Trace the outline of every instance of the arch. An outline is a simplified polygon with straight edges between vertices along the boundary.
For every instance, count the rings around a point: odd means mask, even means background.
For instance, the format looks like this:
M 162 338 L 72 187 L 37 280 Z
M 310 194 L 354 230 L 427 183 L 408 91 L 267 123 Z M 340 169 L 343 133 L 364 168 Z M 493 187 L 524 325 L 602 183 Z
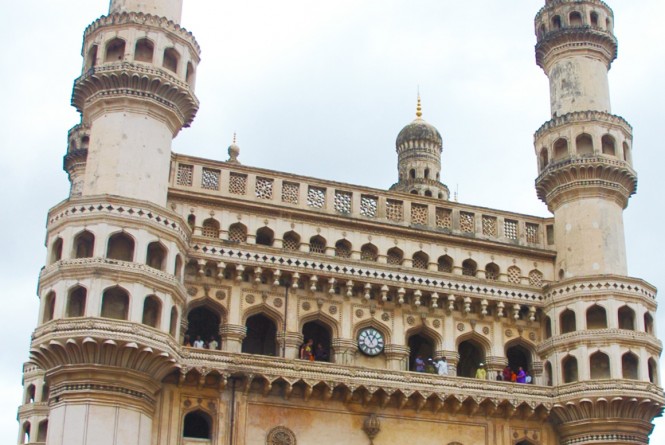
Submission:
M 155 241 L 150 243 L 147 248 L 146 263 L 149 267 L 159 270 L 164 271 L 166 267 L 167 250 L 165 246 L 159 242 Z
M 22 426 L 21 443 L 24 444 L 28 444 L 30 443 L 31 425 L 29 421 L 25 421 Z
M 466 276 L 470 276 L 475 277 L 477 272 L 477 264 L 474 260 L 470 259 L 468 259 L 462 262 L 462 274 Z
M 544 363 L 544 367 L 545 381 L 546 386 L 553 386 L 553 375 L 551 362 L 547 361 Z
M 115 286 L 105 290 L 103 294 L 102 300 L 101 317 L 122 320 L 127 320 L 129 312 L 129 295 L 127 291 L 119 286 Z
M 657 363 L 655 359 L 653 358 L 649 358 L 648 363 L 648 371 L 649 381 L 654 384 L 658 384 L 658 372 Z
M 476 374 L 476 372 L 481 363 L 485 363 L 485 352 L 486 350 L 478 340 L 477 336 L 474 336 L 466 340 L 459 342 L 457 349 L 459 356 L 459 361 L 457 367 L 457 376 L 473 378 Z
M 37 438 L 37 442 L 40 443 L 45 443 L 47 438 L 48 426 L 48 419 L 46 419 L 41 421 L 38 425 Z
M 578 135 L 576 139 L 576 154 L 584 156 L 585 155 L 592 155 L 594 151 L 592 138 L 588 133 L 583 133 Z
M 387 251 L 387 263 L 391 265 L 402 265 L 403 259 L 403 255 L 404 255 L 402 250 L 396 247 L 393 247 Z
M 180 254 L 177 254 L 175 259 L 174 270 L 174 274 L 176 278 L 178 281 L 182 281 L 183 269 L 183 262 L 182 258 Z
M 575 312 L 569 309 L 564 310 L 559 317 L 560 321 L 560 328 L 561 334 L 564 334 L 576 331 L 576 317 Z
M 428 197 L 432 197 L 433 195 L 431 191 L 431 189 L 430 191 L 429 189 L 425 191 L 424 196 Z
M 577 360 L 574 356 L 568 355 L 562 361 L 563 383 L 570 383 L 578 381 L 578 367 Z
M 551 320 L 549 316 L 546 316 L 544 320 L 545 330 L 545 339 L 547 339 L 551 338 L 552 334 L 552 327 Z
M 120 61 L 124 60 L 125 52 L 125 41 L 119 38 L 115 38 L 106 43 L 106 48 L 104 62 L 109 63 Z
M 557 15 L 551 18 L 551 25 L 553 30 L 557 30 L 561 29 L 561 17 Z
M 268 432 L 266 440 L 266 445 L 275 445 L 280 444 L 296 445 L 297 442 L 295 434 L 288 428 L 282 426 L 278 426 L 273 428 Z
M 208 342 L 214 339 L 219 346 L 220 340 L 220 328 L 224 315 L 223 310 L 205 301 L 197 305 L 190 306 L 188 313 L 187 312 L 188 328 L 185 337 L 185 343 L 187 346 L 188 338 L 190 342 L 197 340 Z
M 50 265 L 62 259 L 63 245 L 63 240 L 61 237 L 57 237 L 53 242 L 51 246 Z
M 540 166 L 541 170 L 545 169 L 549 163 L 549 157 L 547 148 L 543 147 L 540 151 L 540 157 L 539 155 L 540 162 Z
M 94 251 L 94 247 L 95 237 L 90 231 L 84 230 L 76 235 L 74 239 L 73 248 L 73 257 L 78 259 L 81 258 L 89 258 L 93 257 Z
M 207 413 L 201 410 L 196 410 L 185 414 L 183 421 L 183 438 L 203 439 L 212 440 L 212 417 Z
M 310 253 L 325 254 L 326 252 L 327 243 L 326 239 L 319 235 L 317 235 L 310 238 L 309 243 L 309 249 Z
M 313 320 L 304 323 L 301 329 L 305 343 L 312 338 L 313 342 L 312 352 L 316 361 L 320 361 L 329 362 L 332 348 L 332 330 L 328 323 L 324 322 L 321 320 Z
M 589 360 L 590 368 L 590 379 L 606 379 L 610 378 L 610 363 L 609 356 L 601 351 L 598 351 L 591 355 Z
M 616 143 L 615 138 L 607 134 L 602 137 L 601 141 L 602 147 L 602 153 L 606 155 L 612 156 L 616 156 Z
M 187 84 L 191 87 L 193 87 L 195 83 L 195 74 L 196 72 L 194 66 L 191 62 L 188 62 L 187 65 L 186 76 L 186 80 Z
M 547 29 L 545 23 L 543 23 L 539 26 L 538 31 L 538 38 L 542 38 L 547 33 Z
M 648 312 L 647 311 L 644 315 L 644 320 L 645 332 L 649 334 L 654 335 L 654 320 L 652 315 Z
M 300 247 L 300 243 L 301 239 L 300 235 L 294 231 L 289 231 L 283 235 L 283 248 L 287 250 L 298 251 Z
M 572 11 L 569 15 L 569 22 L 571 27 L 582 27 L 584 23 L 583 18 L 581 13 L 577 11 Z
M 447 255 L 442 255 L 444 256 L 439 257 L 437 261 L 437 268 L 439 272 L 452 273 L 453 271 L 453 267 L 454 263 L 452 258 L 451 257 Z
M 88 51 L 86 59 L 86 62 L 85 67 L 86 71 L 95 67 L 97 64 L 98 45 L 92 45 Z
M 436 347 L 436 343 L 435 339 L 428 335 L 427 330 L 419 329 L 415 333 L 408 335 L 407 340 L 407 344 L 409 348 L 409 363 L 411 371 L 417 371 L 415 362 L 417 357 L 419 357 L 427 363 L 434 358 Z
M 258 313 L 247 318 L 245 322 L 246 332 L 246 336 L 243 340 L 242 345 L 242 352 L 251 354 L 273 356 L 277 356 L 277 325 L 272 319 L 263 313 Z
M 605 25 L 606 23 L 606 30 L 610 32 L 613 32 L 613 28 L 612 21 L 611 22 L 610 18 L 606 18 Z
M 351 258 L 352 246 L 348 240 L 342 239 L 336 242 L 335 247 L 335 256 L 342 258 Z
M 509 283 L 515 284 L 519 284 L 521 283 L 521 279 L 522 273 L 520 268 L 516 266 L 512 265 L 514 266 L 510 266 L 507 270 L 507 278 Z
M 505 354 L 508 361 L 508 364 L 512 370 L 517 371 L 520 367 L 525 371 L 529 372 L 532 368 L 534 353 L 533 349 L 524 340 L 516 339 L 516 340 L 509 342 L 505 345 Z
M 35 401 L 35 395 L 36 389 L 34 384 L 31 384 L 26 388 L 25 393 L 24 400 L 24 404 L 34 403 Z
M 228 240 L 232 242 L 241 243 L 245 243 L 247 240 L 247 228 L 243 223 L 238 222 L 233 224 L 229 227 L 228 234 Z
M 191 230 L 193 231 L 196 225 L 196 217 L 194 214 L 190 214 L 187 218 L 187 223 Z
M 154 51 L 154 45 L 152 41 L 146 38 L 137 40 L 135 45 L 134 58 L 135 61 L 150 63 L 154 62 L 153 61 Z
M 543 273 L 536 269 L 535 269 L 529 272 L 529 283 L 531 286 L 535 286 L 540 287 L 543 285 L 543 281 L 544 277 Z
M 178 311 L 177 309 L 174 305 L 171 309 L 170 315 L 169 328 L 169 333 L 172 337 L 176 337 L 177 333 L 178 315 Z
M 418 195 L 418 190 L 414 189 L 409 192 L 414 195 Z
M 371 243 L 366 243 L 361 248 L 361 260 L 366 261 L 376 262 L 378 258 L 378 248 Z
M 143 308 L 142 323 L 146 325 L 150 326 L 154 328 L 158 328 L 160 324 L 162 305 L 161 301 L 157 296 L 152 295 L 145 298 Z
M 639 367 L 639 359 L 636 355 L 629 351 L 622 356 L 622 376 L 624 379 L 639 380 L 639 375 L 638 371 Z
M 599 27 L 599 15 L 594 11 L 593 10 L 590 14 L 590 22 L 592 27 Z
M 255 243 L 258 245 L 273 246 L 274 240 L 274 231 L 265 225 L 264 227 L 259 228 L 256 232 L 256 239 Z
M 178 65 L 180 57 L 179 53 L 173 48 L 167 48 L 164 50 L 163 61 L 162 66 L 166 69 L 171 71 L 177 73 L 178 69 Z
M 618 321 L 619 329 L 631 330 L 635 330 L 635 311 L 628 306 L 625 305 L 618 309 Z
M 80 317 L 84 316 L 85 312 L 86 303 L 87 297 L 87 289 L 81 286 L 76 286 L 70 290 L 68 295 L 67 304 L 66 317 Z
M 56 294 L 54 291 L 50 291 L 46 296 L 44 301 L 44 305 L 42 323 L 45 323 L 53 320 L 55 311 L 56 298 Z
M 628 143 L 624 142 L 623 145 L 623 157 L 624 161 L 629 162 L 631 157 L 630 154 L 630 145 L 629 147 Z
M 569 156 L 568 142 L 565 138 L 561 138 L 554 142 L 553 149 L 553 159 L 556 161 L 561 160 Z
M 109 237 L 107 245 L 107 258 L 117 260 L 130 262 L 134 260 L 134 253 L 135 243 L 133 238 L 125 232 L 119 232 Z
M 603 329 L 607 329 L 607 319 L 606 310 L 602 306 L 595 304 L 589 308 L 586 312 L 586 321 L 588 330 Z
M 430 171 L 430 169 L 429 168 L 425 168 L 424 173 L 424 177 L 425 179 L 429 179 Z M 431 192 L 430 195 L 431 197 Z
M 416 177 L 416 170 L 414 169 L 410 169 L 409 174 L 409 175 L 411 179 L 415 179 Z
M 207 218 L 209 219 L 204 220 L 202 224 L 202 236 L 210 238 L 219 238 L 220 230 L 220 224 L 216 219 L 212 218 Z
M 500 269 L 498 265 L 494 263 L 490 263 L 485 266 L 485 269 L 486 279 L 493 280 L 498 280 L 500 273 Z
M 418 269 L 427 269 L 429 264 L 429 257 L 425 252 L 421 251 L 414 253 L 412 257 L 412 267 Z

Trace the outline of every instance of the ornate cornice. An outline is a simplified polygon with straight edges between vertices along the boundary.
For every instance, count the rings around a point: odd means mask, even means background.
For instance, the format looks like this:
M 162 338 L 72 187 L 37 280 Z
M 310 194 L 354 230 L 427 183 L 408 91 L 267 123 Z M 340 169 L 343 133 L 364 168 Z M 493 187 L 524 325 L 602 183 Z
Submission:
M 558 303 L 570 299 L 577 299 L 580 295 L 589 296 L 607 296 L 608 294 L 625 296 L 637 299 L 646 303 L 655 310 L 656 288 L 642 279 L 628 277 L 615 275 L 599 275 L 597 276 L 577 277 L 547 284 L 544 288 L 544 293 L 548 304 Z
M 585 124 L 592 123 L 596 125 L 606 126 L 620 129 L 628 138 L 632 138 L 632 127 L 623 117 L 600 111 L 577 111 L 558 116 L 544 123 L 534 134 L 534 142 L 538 143 L 538 140 L 549 133 L 558 132 L 564 127 L 579 124 Z
M 566 28 L 550 31 L 544 34 L 542 38 L 536 43 L 536 63 L 548 73 L 551 62 L 566 54 L 591 54 L 600 59 L 609 67 L 616 58 L 618 54 L 618 43 L 615 37 L 610 33 L 601 29 L 588 26 L 580 26 L 582 27 Z
M 608 346 L 617 344 L 622 346 L 639 348 L 646 346 L 649 351 L 655 355 L 659 355 L 662 350 L 662 342 L 653 335 L 638 331 L 619 329 L 598 329 L 596 330 L 583 330 L 555 336 L 540 343 L 536 351 L 538 355 L 545 357 L 550 355 L 555 352 L 566 352 L 571 350 L 578 346 L 583 345 L 590 348 Z

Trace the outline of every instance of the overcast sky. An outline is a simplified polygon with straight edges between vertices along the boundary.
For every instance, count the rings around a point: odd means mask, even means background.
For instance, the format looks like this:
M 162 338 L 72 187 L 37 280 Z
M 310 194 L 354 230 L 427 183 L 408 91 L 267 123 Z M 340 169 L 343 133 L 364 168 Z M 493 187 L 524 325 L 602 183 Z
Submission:
M 443 136 L 442 179 L 465 203 L 544 216 L 549 212 L 536 197 L 533 183 L 537 173 L 532 133 L 550 118 L 547 76 L 535 65 L 533 19 L 544 0 L 480 0 L 469 2 L 446 0 L 339 0 L 326 2 L 309 0 L 185 0 L 182 25 L 193 32 L 202 48 L 196 91 L 202 106 L 191 128 L 184 130 L 173 143 L 175 152 L 223 160 L 234 131 L 238 133 L 242 164 L 387 189 L 397 179 L 394 141 L 400 129 L 414 118 L 417 85 L 422 94 L 425 119 L 436 126 Z M 69 104 L 73 79 L 80 75 L 82 32 L 89 23 L 107 12 L 109 0 L 28 0 L 18 1 L 0 0 L 4 25 L 0 29 L 4 53 L 0 78 L 4 91 L 0 117 L 3 139 L 3 170 L 0 181 L 5 206 L 0 219 L 2 238 L 1 274 L 5 312 L 0 333 L 6 340 L 0 356 L 0 436 L 3 443 L 13 443 L 19 432 L 15 411 L 21 400 L 21 365 L 28 357 L 30 334 L 36 325 L 38 302 L 35 293 L 39 268 L 45 263 L 44 226 L 47 210 L 68 196 L 68 180 L 61 167 L 68 131 L 80 118 Z M 665 54 L 662 20 L 665 15 L 664 0 L 608 0 L 615 13 L 615 32 L 619 40 L 619 57 L 609 73 L 613 112 L 626 118 L 634 127 L 634 163 L 639 176 L 639 189 L 625 213 L 629 273 L 665 289 L 662 258 L 665 246 L 663 153 Z M 659 422 L 651 443 L 665 443 L 665 421 Z M 661 327 L 665 321 L 664 309 L 657 316 Z

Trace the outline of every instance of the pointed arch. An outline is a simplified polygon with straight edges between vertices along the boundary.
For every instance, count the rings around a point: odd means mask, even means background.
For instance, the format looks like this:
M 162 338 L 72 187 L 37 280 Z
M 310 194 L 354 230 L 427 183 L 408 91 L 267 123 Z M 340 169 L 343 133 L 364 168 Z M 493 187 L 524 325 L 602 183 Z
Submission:
M 146 264 L 150 267 L 162 271 L 166 270 L 167 249 L 160 241 L 155 241 L 148 244 L 147 248 L 146 259 Z
M 94 253 L 94 248 L 95 236 L 91 232 L 87 230 L 83 230 L 76 235 L 74 239 L 72 257 L 77 259 L 82 258 L 89 258 L 93 257 Z
M 475 277 L 477 272 L 477 264 L 474 260 L 470 259 L 467 259 L 463 261 L 462 266 L 462 274 L 466 276 L 468 276 Z
M 246 324 L 247 320 L 253 316 L 263 314 L 273 322 L 276 326 L 280 333 L 283 329 L 283 322 L 284 324 L 283 314 L 276 309 L 264 303 L 248 308 L 243 314 L 242 319 L 242 323 Z
M 553 149 L 553 160 L 558 161 L 568 157 L 569 153 L 568 142 L 565 138 L 561 138 L 554 142 Z
M 297 232 L 293 231 L 289 231 L 284 234 L 282 238 L 283 242 L 283 248 L 287 250 L 297 251 L 300 249 L 301 237 Z
M 518 370 L 520 366 L 526 371 L 531 372 L 533 366 L 534 358 L 536 357 L 535 346 L 525 339 L 521 337 L 511 340 L 505 344 L 505 355 L 508 360 L 508 363 L 512 370 Z
M 601 351 L 597 351 L 591 355 L 589 359 L 590 373 L 590 377 L 592 380 L 601 379 L 606 379 L 610 378 L 610 359 L 608 355 Z
M 202 224 L 202 236 L 210 238 L 219 238 L 220 232 L 220 223 L 216 219 L 212 218 L 207 218 L 209 219 L 204 220 Z
M 335 247 L 335 256 L 341 258 L 350 258 L 352 251 L 352 245 L 347 239 L 341 239 L 336 242 Z
M 602 145 L 602 153 L 606 155 L 612 156 L 616 156 L 616 141 L 613 136 L 607 134 L 602 137 L 601 141 Z
M 40 443 L 45 443 L 47 438 L 48 428 L 48 419 L 47 419 L 40 421 L 38 425 L 37 442 Z
M 83 317 L 85 313 L 86 304 L 87 296 L 87 290 L 84 286 L 76 285 L 70 289 L 68 293 L 66 313 L 66 317 Z
M 452 257 L 451 257 L 447 255 L 444 255 L 439 257 L 437 263 L 437 267 L 439 272 L 450 273 L 452 273 L 454 264 Z
M 417 251 L 419 252 L 414 253 L 412 257 L 412 267 L 418 269 L 422 269 L 426 270 L 429 265 L 429 257 L 426 253 L 422 251 Z
M 489 350 L 487 341 L 478 334 L 474 332 L 458 338 L 456 349 L 459 355 L 459 361 L 457 367 L 457 376 L 470 378 L 475 377 L 477 369 L 484 363 Z
M 212 440 L 213 424 L 213 417 L 206 412 L 200 409 L 197 409 L 184 415 L 183 420 L 183 438 L 200 439 Z
M 173 71 L 171 72 L 178 73 L 178 66 L 180 58 L 180 54 L 173 48 L 165 48 L 163 56 L 163 62 L 162 66 L 168 70 Z
M 629 351 L 622 355 L 622 376 L 624 379 L 639 380 L 639 360 L 638 356 L 630 351 Z
M 560 322 L 560 333 L 563 334 L 574 332 L 576 331 L 576 316 L 574 311 L 570 309 L 566 309 L 561 313 L 559 318 Z
M 161 320 L 162 304 L 161 300 L 155 295 L 148 295 L 144 300 L 142 320 L 142 324 L 155 328 L 159 328 Z
M 548 166 L 549 162 L 549 158 L 548 151 L 546 147 L 542 147 L 540 151 L 540 157 L 539 155 L 540 165 L 540 169 L 543 170 Z
M 582 133 L 576 137 L 576 155 L 591 155 L 594 153 L 593 140 L 591 136 L 586 133 Z
M 198 339 L 207 342 L 213 339 L 219 344 L 220 336 L 220 328 L 224 322 L 226 314 L 225 308 L 221 304 L 207 297 L 192 301 L 188 306 L 185 315 L 188 322 L 187 326 L 188 328 L 185 334 L 185 344 L 190 343 Z
M 134 60 L 139 62 L 152 63 L 154 55 L 154 44 L 149 38 L 143 38 L 136 41 L 134 55 Z
M 605 308 L 602 305 L 595 304 L 588 308 L 586 312 L 586 321 L 588 330 L 605 329 L 607 328 L 607 316 Z
M 126 232 L 122 231 L 111 235 L 108 240 L 106 258 L 122 261 L 132 262 L 134 258 L 135 241 L 133 237 Z
M 318 312 L 316 313 L 310 314 L 302 318 L 300 321 L 299 331 L 303 332 L 302 331 L 305 324 L 313 322 L 319 322 L 327 326 L 330 331 L 332 338 L 338 338 L 340 335 L 340 330 L 339 321 L 327 314 L 323 312 Z
M 247 240 L 247 228 L 243 223 L 238 222 L 233 224 L 229 226 L 228 233 L 228 240 L 232 242 L 239 243 L 245 243 Z
M 105 54 L 104 63 L 112 63 L 124 60 L 125 52 L 125 48 L 126 44 L 124 39 L 119 38 L 115 38 L 107 42 L 105 49 Z
M 326 253 L 327 242 L 325 238 L 320 235 L 316 235 L 311 237 L 309 241 L 309 249 L 310 253 L 322 254 Z
M 57 237 L 52 243 L 51 245 L 50 260 L 49 264 L 52 264 L 62 259 L 63 247 L 63 240 L 61 237 Z
M 631 330 L 635 330 L 635 311 L 627 305 L 625 305 L 618 309 L 618 321 L 619 329 Z
M 54 319 L 55 312 L 56 298 L 56 293 L 53 291 L 51 291 L 46 294 L 44 301 L 42 323 L 46 323 Z
M 275 320 L 267 307 L 264 307 L 262 311 L 258 311 L 244 318 L 244 323 L 246 330 L 246 335 L 242 343 L 242 352 L 252 354 L 272 356 L 278 355 L 277 331 L 281 332 Z
M 543 366 L 544 372 L 544 382 L 546 386 L 553 386 L 553 372 L 551 363 L 549 361 L 545 361 Z
M 568 355 L 562 359 L 562 363 L 561 367 L 562 371 L 562 377 L 563 383 L 571 383 L 579 381 L 578 371 L 578 367 L 577 358 L 571 355 Z
M 115 286 L 106 289 L 103 293 L 102 300 L 101 317 L 122 320 L 127 320 L 129 313 L 129 293 L 123 288 L 119 286 Z
M 514 284 L 519 284 L 521 283 L 521 279 L 522 273 L 520 268 L 514 265 L 510 266 L 507 270 L 507 274 L 508 282 Z
M 177 329 L 179 318 L 179 316 L 178 311 L 175 305 L 171 308 L 169 326 L 169 333 L 174 339 L 177 335 Z
M 404 254 L 402 250 L 397 247 L 393 247 L 387 251 L 387 263 L 391 265 L 402 265 Z
M 486 279 L 491 280 L 495 280 L 495 281 L 499 279 L 500 272 L 500 268 L 499 267 L 496 263 L 492 262 L 493 263 L 488 263 L 485 267 L 485 269 Z
M 376 262 L 378 259 L 378 249 L 375 245 L 371 243 L 366 243 L 361 248 L 361 260 L 365 261 Z
M 316 318 L 301 324 L 300 332 L 302 333 L 304 342 L 306 342 L 311 339 L 313 341 L 312 352 L 316 361 L 330 361 L 332 347 L 333 331 L 334 327 L 321 318 Z
M 256 238 L 255 243 L 258 245 L 273 246 L 274 240 L 274 231 L 265 225 L 264 227 L 259 228 L 256 232 Z

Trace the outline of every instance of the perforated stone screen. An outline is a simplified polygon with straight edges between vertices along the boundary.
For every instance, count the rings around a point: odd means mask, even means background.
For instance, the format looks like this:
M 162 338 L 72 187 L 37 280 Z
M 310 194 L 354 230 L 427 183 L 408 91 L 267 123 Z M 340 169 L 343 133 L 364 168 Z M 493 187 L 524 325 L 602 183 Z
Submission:
M 516 240 L 518 237 L 518 222 L 514 220 L 510 220 L 506 219 L 504 223 L 504 233 L 505 237 L 509 239 Z
M 510 266 L 507 271 L 508 281 L 513 284 L 520 284 L 521 278 L 521 271 L 518 267 L 514 266 Z
M 335 191 L 334 205 L 336 213 L 346 214 L 350 214 L 352 209 L 352 193 L 348 192 L 340 191 Z
M 414 268 L 421 269 L 427 269 L 428 267 L 428 259 L 426 255 L 422 254 L 417 254 L 413 256 L 412 261 L 412 265 Z
M 535 243 L 533 244 L 539 243 L 539 225 L 537 224 L 530 223 L 526 223 L 526 238 L 528 243 Z
M 233 225 L 229 228 L 228 237 L 229 241 L 241 243 L 239 242 L 246 242 L 247 237 L 246 228 L 238 223 L 237 225 Z
M 179 164 L 178 167 L 176 181 L 177 185 L 184 186 L 193 186 L 193 172 L 194 168 L 193 165 Z
M 428 219 L 428 207 L 425 205 L 416 204 L 412 204 L 411 209 L 411 223 L 418 225 L 427 225 Z
M 308 207 L 317 208 L 319 209 L 325 207 L 325 195 L 326 189 L 322 188 L 310 186 L 308 190 L 307 203 Z
M 221 171 L 215 169 L 203 168 L 202 173 L 201 187 L 204 189 L 213 190 L 219 190 Z
M 387 200 L 386 205 L 386 215 L 387 219 L 393 221 L 397 222 L 402 221 L 404 216 L 403 213 L 403 202 L 394 200 Z
M 298 204 L 299 200 L 299 188 L 300 190 L 299 184 L 295 183 L 284 182 L 282 185 L 282 202 L 293 204 Z
M 482 219 L 483 235 L 493 237 L 497 237 L 497 218 L 495 217 L 483 215 Z
M 378 200 L 376 197 L 365 195 L 361 195 L 361 205 L 360 214 L 365 217 L 374 218 L 377 216 L 377 206 Z
M 272 179 L 267 178 L 263 178 L 257 177 L 256 182 L 255 193 L 257 198 L 262 199 L 272 199 L 273 193 L 273 185 L 274 183 Z
M 229 180 L 229 193 L 233 194 L 244 195 L 246 192 L 247 176 L 243 174 L 231 173 Z
M 452 229 L 452 212 L 450 209 L 440 208 L 436 208 L 436 224 L 437 228 Z
M 540 271 L 536 270 L 534 270 L 529 273 L 529 282 L 532 286 L 536 286 L 541 287 L 543 284 L 543 275 Z
M 475 233 L 475 214 L 468 212 L 460 212 L 460 231 L 466 233 Z

